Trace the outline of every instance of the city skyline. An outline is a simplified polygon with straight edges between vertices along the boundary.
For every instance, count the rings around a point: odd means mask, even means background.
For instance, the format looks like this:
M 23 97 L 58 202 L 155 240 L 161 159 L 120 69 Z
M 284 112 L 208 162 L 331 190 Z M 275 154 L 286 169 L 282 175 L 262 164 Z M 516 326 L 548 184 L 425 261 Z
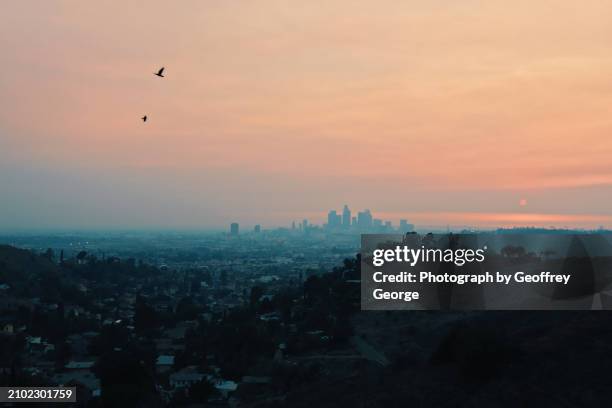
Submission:
M 372 212 L 367 208 L 353 213 L 358 214 L 366 211 L 370 211 L 371 223 L 382 222 L 382 226 L 389 221 L 395 229 L 404 221 L 414 226 L 415 230 L 421 231 L 432 230 L 432 231 L 472 229 L 477 230 L 490 230 L 500 228 L 539 228 L 588 230 L 609 229 L 612 224 L 612 217 L 596 215 L 533 214 L 528 212 L 520 213 L 486 213 L 464 212 L 414 212 L 406 211 L 390 212 L 380 211 Z M 0 233 L 39 231 L 103 231 L 107 230 L 126 231 L 182 230 L 223 231 L 228 230 L 230 224 L 235 223 L 249 232 L 257 226 L 261 230 L 282 228 L 291 229 L 299 229 L 305 220 L 312 227 L 328 229 L 330 211 L 335 212 L 341 221 L 343 213 L 336 210 L 327 211 L 321 210 L 306 212 L 283 212 L 280 221 L 278 216 L 266 214 L 256 217 L 252 215 L 239 217 L 227 215 L 218 218 L 214 223 L 199 223 L 179 224 L 149 223 L 141 225 L 126 223 L 83 224 L 77 225 L 68 223 L 62 224 L 48 224 L 40 223 L 35 226 L 0 226 Z M 358 216 L 352 216 L 351 227 L 354 229 Z M 342 230 L 342 224 L 332 229 Z

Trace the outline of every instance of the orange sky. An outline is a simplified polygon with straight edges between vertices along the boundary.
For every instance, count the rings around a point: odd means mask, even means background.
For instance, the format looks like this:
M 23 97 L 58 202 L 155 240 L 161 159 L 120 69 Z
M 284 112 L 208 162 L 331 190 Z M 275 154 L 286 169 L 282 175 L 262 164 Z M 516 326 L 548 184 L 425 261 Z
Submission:
M 447 0 L 393 1 L 330 0 L 323 2 L 252 1 L 219 0 L 102 2 L 7 0 L 0 15 L 0 172 L 0 187 L 7 194 L 0 204 L 0 227 L 73 226 L 216 226 L 235 220 L 245 223 L 285 224 L 305 214 L 323 214 L 348 202 L 354 210 L 366 208 L 389 214 L 407 213 L 424 224 L 488 225 L 522 224 L 572 226 L 612 225 L 612 161 L 612 3 L 604 1 L 453 1 Z M 162 64 L 168 68 L 164 80 L 151 75 Z M 138 120 L 145 113 L 151 120 L 145 125 Z M 81 197 L 78 206 L 71 197 Z

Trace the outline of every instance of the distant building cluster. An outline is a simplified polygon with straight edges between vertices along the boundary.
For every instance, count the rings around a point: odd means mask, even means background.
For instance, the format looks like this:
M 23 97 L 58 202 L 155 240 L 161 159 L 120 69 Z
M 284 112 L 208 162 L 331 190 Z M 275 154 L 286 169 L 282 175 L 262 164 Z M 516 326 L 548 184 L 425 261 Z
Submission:
M 353 216 L 349 206 L 345 204 L 341 214 L 334 210 L 329 211 L 327 220 L 326 229 L 331 230 L 353 230 L 361 232 L 399 232 L 404 233 L 414 231 L 414 225 L 409 223 L 404 219 L 400 220 L 399 228 L 394 227 L 391 221 L 382 220 L 378 218 L 374 218 L 370 210 L 366 209 L 357 213 L 357 216 Z
M 359 233 L 366 232 L 374 232 L 389 233 L 393 232 L 400 233 L 406 233 L 414 231 L 414 225 L 410 223 L 405 219 L 399 219 L 399 226 L 394 226 L 392 221 L 375 218 L 369 209 L 361 210 L 354 216 L 348 205 L 344 205 L 342 211 L 330 210 L 327 216 L 327 223 L 321 227 L 310 223 L 308 219 L 304 219 L 300 222 L 292 221 L 290 229 L 294 231 L 310 232 L 318 230 L 333 232 L 355 232 Z M 239 224 L 235 222 L 230 224 L 230 235 L 236 236 L 239 235 Z M 262 232 L 260 224 L 254 226 L 253 232 L 258 233 Z

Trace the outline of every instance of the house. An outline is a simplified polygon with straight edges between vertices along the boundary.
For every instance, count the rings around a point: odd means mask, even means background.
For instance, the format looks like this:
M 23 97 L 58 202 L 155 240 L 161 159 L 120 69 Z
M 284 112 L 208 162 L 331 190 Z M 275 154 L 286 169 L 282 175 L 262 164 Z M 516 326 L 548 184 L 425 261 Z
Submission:
M 14 334 L 14 325 L 11 323 L 5 323 L 7 324 L 3 324 L 0 328 L 0 332 L 3 334 L 11 335 Z
M 235 382 L 230 380 L 226 380 L 220 379 L 221 380 L 217 380 L 214 384 L 215 388 L 219 391 L 222 396 L 226 398 L 230 395 L 228 394 L 237 390 L 238 384 Z
M 169 338 L 173 340 L 180 340 L 184 339 L 186 332 L 190 329 L 197 327 L 197 321 L 184 321 L 177 324 L 174 328 L 170 328 L 166 329 L 163 334 L 165 338 Z
M 188 366 L 181 370 L 170 375 L 169 378 L 170 385 L 174 388 L 181 388 L 188 387 L 203 380 L 203 379 L 208 377 L 206 375 L 199 372 L 197 366 Z
M 156 369 L 157 373 L 161 373 L 166 372 L 170 370 L 174 364 L 175 357 L 172 355 L 159 355 L 156 361 Z
M 66 386 L 77 386 L 77 393 L 87 398 L 87 400 L 92 397 L 96 397 L 101 395 L 101 388 L 99 379 L 90 371 L 85 372 L 68 372 L 55 374 L 52 378 L 54 384 Z M 82 397 L 79 401 L 83 401 Z
M 52 375 L 55 371 L 55 362 L 53 361 L 39 360 L 34 363 L 35 367 L 38 371 L 47 375 Z
M 259 316 L 259 319 L 262 321 L 267 321 L 265 322 L 272 321 L 279 321 L 280 319 L 280 314 L 277 312 L 272 312 L 264 314 L 263 314 Z
M 27 349 L 31 352 L 38 351 L 42 351 L 44 348 L 43 341 L 41 337 L 28 336 L 26 337 Z
M 66 364 L 64 368 L 68 372 L 75 374 L 76 373 L 91 373 L 91 369 L 92 369 L 95 363 L 92 361 L 70 361 L 70 362 Z
M 265 376 L 243 376 L 242 379 L 241 384 L 251 384 L 262 385 L 269 384 L 271 381 L 271 377 Z
M 244 376 L 241 381 L 238 388 L 238 397 L 241 398 L 252 399 L 259 395 L 263 394 L 267 392 L 269 393 L 273 388 L 272 378 L 265 376 Z
M 67 342 L 70 346 L 73 356 L 83 356 L 87 354 L 88 350 L 89 339 L 84 336 L 86 335 L 78 334 L 73 334 L 67 337 Z

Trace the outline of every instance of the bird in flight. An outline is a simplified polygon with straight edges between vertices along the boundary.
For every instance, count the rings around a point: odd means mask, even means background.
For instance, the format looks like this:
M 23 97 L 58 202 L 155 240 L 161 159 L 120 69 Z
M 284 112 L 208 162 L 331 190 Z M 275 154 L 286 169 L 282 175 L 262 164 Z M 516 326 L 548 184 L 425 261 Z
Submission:
M 143 122 L 146 122 L 147 120 L 147 115 L 146 115 L 141 118 Z
M 155 75 L 163 78 L 164 77 L 163 72 L 165 68 L 166 67 L 162 67 L 158 72 L 154 73 Z

